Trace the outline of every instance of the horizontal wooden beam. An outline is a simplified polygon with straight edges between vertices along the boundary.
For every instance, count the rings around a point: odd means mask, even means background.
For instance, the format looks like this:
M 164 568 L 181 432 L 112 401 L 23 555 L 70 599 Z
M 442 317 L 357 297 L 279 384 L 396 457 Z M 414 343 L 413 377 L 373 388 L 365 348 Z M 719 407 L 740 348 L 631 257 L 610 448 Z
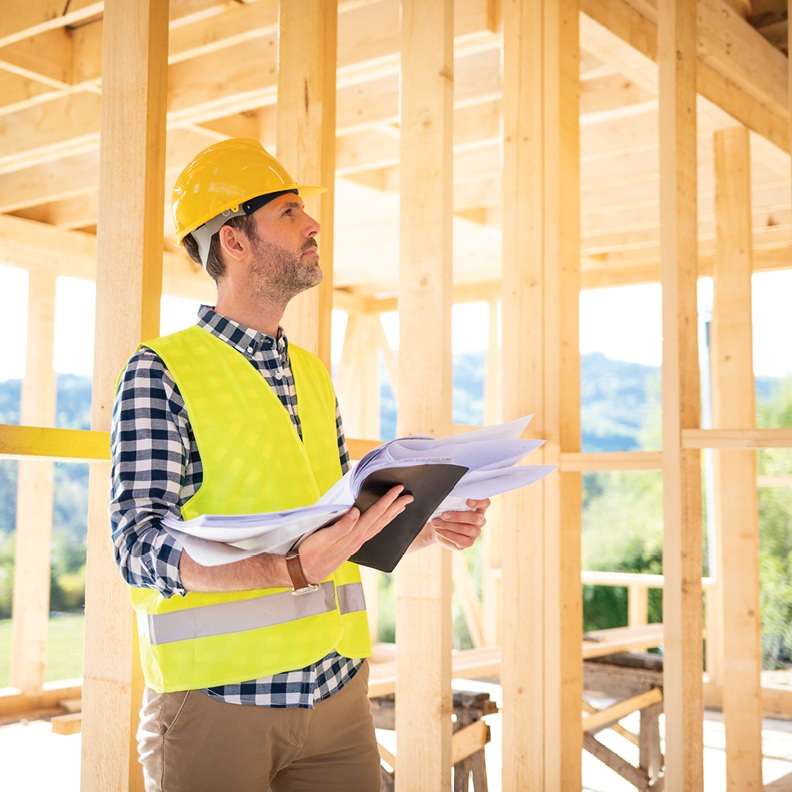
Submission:
M 565 472 L 582 472 L 628 470 L 662 470 L 662 452 L 607 452 L 597 453 L 593 452 L 581 453 L 562 452 L 560 459 L 560 471 Z
M 657 575 L 636 573 L 609 572 L 585 570 L 581 572 L 581 582 L 586 585 L 623 586 L 628 587 L 637 585 L 649 588 L 664 588 L 664 575 Z M 703 588 L 710 588 L 716 585 L 715 579 L 710 577 L 702 577 L 702 584 Z
M 756 449 L 779 448 L 792 448 L 792 429 L 786 428 L 768 428 L 762 429 L 755 428 L 751 429 L 682 429 L 682 447 L 694 449 Z
M 61 0 L 40 0 L 36 2 L 22 2 L 5 4 L 0 21 L 0 47 L 2 47 L 46 31 L 75 24 L 103 11 L 104 3 L 93 0 L 71 0 L 67 4 Z
M 757 478 L 757 486 L 762 487 L 792 487 L 792 476 L 759 475 Z
M 41 692 L 31 695 L 27 695 L 14 688 L 0 688 L 0 718 L 7 718 L 37 711 L 58 709 L 62 701 L 77 699 L 81 698 L 82 678 L 45 683 Z
M 9 459 L 29 459 L 74 462 L 91 462 L 108 461 L 110 457 L 110 442 L 109 433 L 89 431 L 0 424 L 0 458 Z
M 592 733 L 617 722 L 636 710 L 640 710 L 662 701 L 663 697 L 662 692 L 659 688 L 652 688 L 651 690 L 633 697 L 622 700 L 611 706 L 582 717 L 582 730 Z

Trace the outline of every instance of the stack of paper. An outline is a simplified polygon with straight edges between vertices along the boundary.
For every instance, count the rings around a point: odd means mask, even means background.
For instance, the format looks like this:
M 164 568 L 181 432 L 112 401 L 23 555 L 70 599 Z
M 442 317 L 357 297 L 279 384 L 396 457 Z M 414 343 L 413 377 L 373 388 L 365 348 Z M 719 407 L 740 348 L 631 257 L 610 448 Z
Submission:
M 363 510 L 395 482 L 414 481 L 415 501 L 381 532 L 374 545 L 366 544 L 352 560 L 390 571 L 428 519 L 445 511 L 465 511 L 467 498 L 479 500 L 534 483 L 552 471 L 552 466 L 514 466 L 545 441 L 519 439 L 532 417 L 528 416 L 518 420 L 440 439 L 422 436 L 403 437 L 383 444 L 372 450 L 313 505 L 281 512 L 246 515 L 205 515 L 185 522 L 166 516 L 161 524 L 180 541 L 193 559 L 206 567 L 228 563 L 263 552 L 284 553 L 316 530 L 336 520 L 356 503 Z M 411 476 L 408 468 L 422 467 L 419 476 Z

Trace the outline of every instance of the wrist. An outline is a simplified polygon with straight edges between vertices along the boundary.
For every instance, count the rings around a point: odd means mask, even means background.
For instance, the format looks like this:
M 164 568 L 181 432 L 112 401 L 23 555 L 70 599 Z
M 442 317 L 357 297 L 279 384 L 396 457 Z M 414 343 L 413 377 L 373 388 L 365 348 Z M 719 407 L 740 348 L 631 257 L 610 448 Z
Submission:
M 289 575 L 293 591 L 296 595 L 308 593 L 318 590 L 318 585 L 308 580 L 301 562 L 299 550 L 295 548 L 289 551 L 285 557 L 288 575 Z

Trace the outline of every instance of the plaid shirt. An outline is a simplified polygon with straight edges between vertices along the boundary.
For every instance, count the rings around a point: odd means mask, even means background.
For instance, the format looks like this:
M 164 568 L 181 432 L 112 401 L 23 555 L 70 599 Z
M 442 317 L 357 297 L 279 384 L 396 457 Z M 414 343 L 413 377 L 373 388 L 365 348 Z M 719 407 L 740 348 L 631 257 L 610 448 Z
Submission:
M 121 377 L 114 407 L 111 435 L 113 465 L 111 515 L 115 559 L 128 585 L 155 589 L 165 597 L 187 594 L 181 582 L 179 564 L 182 548 L 159 524 L 166 513 L 181 517 L 180 507 L 198 491 L 202 482 L 202 464 L 183 399 L 174 380 L 158 355 L 145 347 L 134 354 Z M 237 684 L 210 688 L 204 692 L 225 702 L 263 706 L 312 708 L 314 703 L 332 695 L 353 677 L 363 663 L 333 653 L 305 668 Z M 204 305 L 198 313 L 198 324 L 243 354 L 262 375 L 288 411 L 297 432 L 302 437 L 293 375 L 290 366 L 287 340 L 281 330 L 277 340 L 225 318 Z M 338 446 L 342 470 L 349 470 L 349 457 L 340 416 L 336 403 Z

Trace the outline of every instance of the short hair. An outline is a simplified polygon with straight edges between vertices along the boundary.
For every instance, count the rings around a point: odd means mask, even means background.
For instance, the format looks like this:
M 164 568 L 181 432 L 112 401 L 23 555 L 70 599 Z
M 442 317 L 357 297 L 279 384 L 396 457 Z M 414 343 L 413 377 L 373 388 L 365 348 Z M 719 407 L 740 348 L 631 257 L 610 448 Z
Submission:
M 206 270 L 216 283 L 225 275 L 226 266 L 222 256 L 218 230 L 212 237 L 207 257 Z M 256 224 L 252 215 L 239 215 L 229 219 L 224 225 L 228 225 L 243 232 L 251 240 L 257 240 Z M 191 233 L 183 238 L 184 248 L 189 256 L 194 262 L 203 266 L 200 257 L 198 245 Z

